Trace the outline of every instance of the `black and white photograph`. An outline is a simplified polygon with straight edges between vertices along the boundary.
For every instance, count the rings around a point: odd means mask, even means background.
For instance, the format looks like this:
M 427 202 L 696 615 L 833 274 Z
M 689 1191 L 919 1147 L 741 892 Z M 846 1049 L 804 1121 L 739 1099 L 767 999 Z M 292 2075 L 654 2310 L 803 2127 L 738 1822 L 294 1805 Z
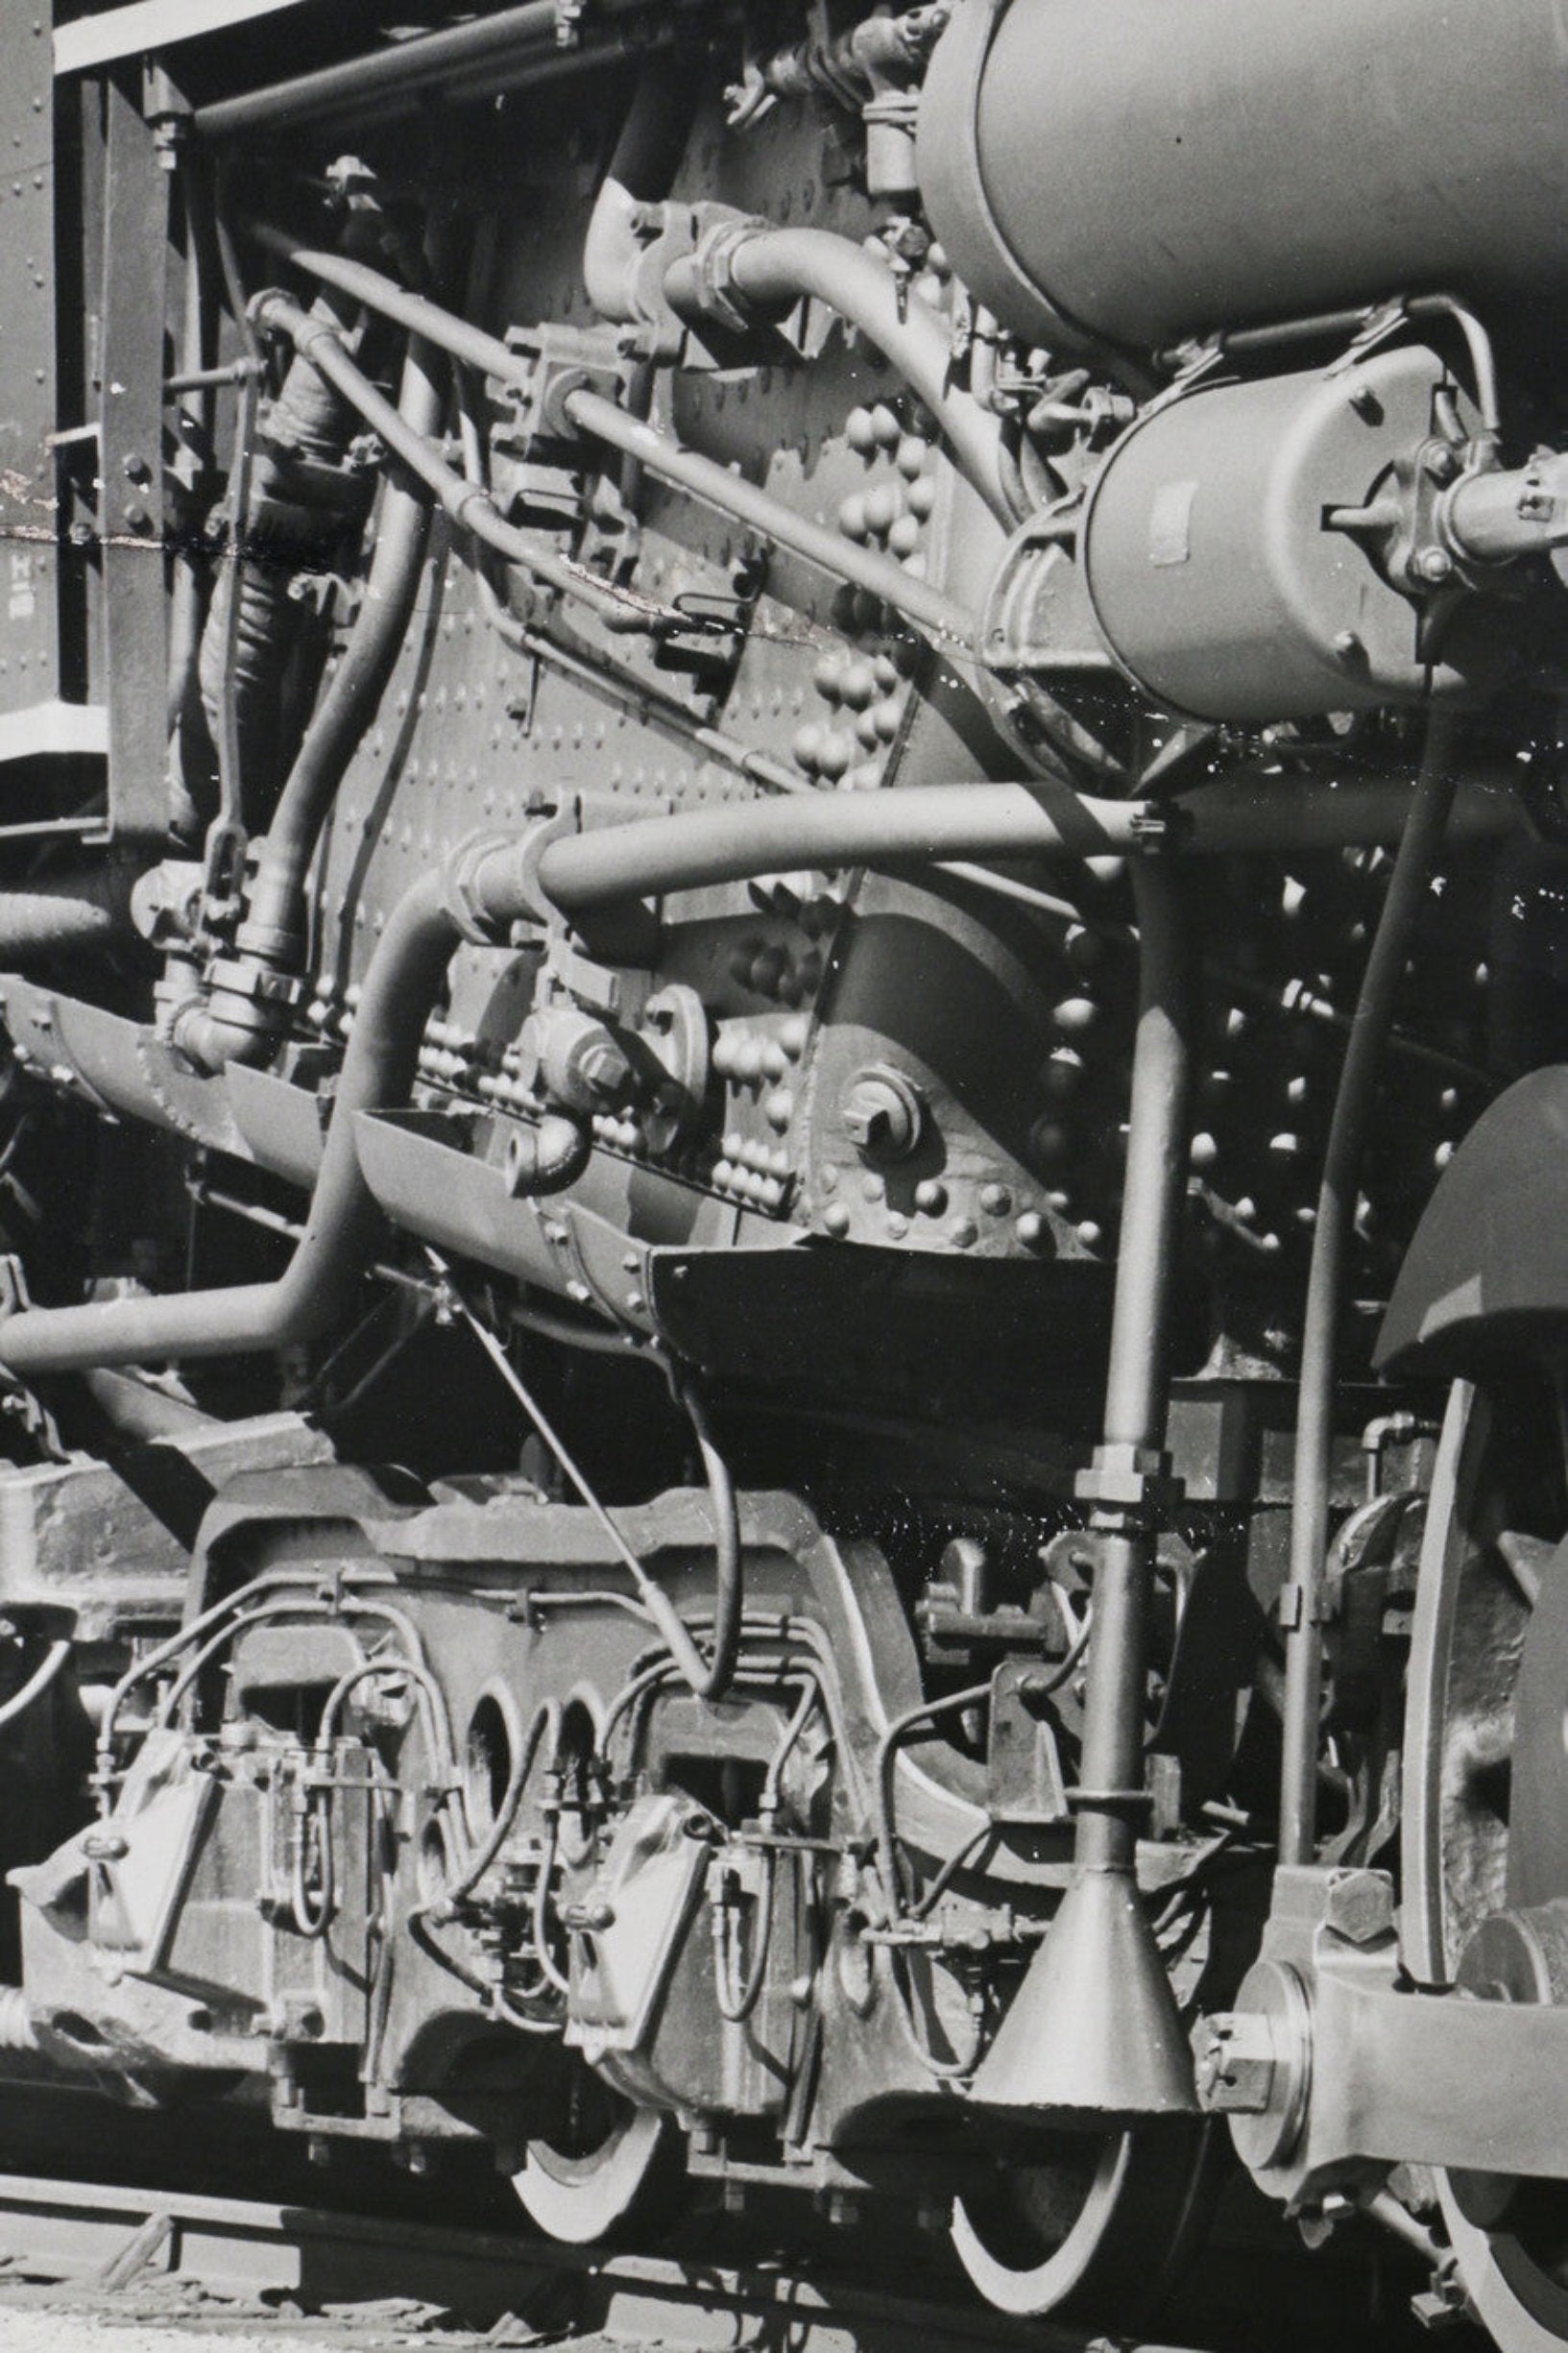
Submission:
M 1542 0 L 0 0 L 0 2353 L 1568 2353 L 1568 12 Z

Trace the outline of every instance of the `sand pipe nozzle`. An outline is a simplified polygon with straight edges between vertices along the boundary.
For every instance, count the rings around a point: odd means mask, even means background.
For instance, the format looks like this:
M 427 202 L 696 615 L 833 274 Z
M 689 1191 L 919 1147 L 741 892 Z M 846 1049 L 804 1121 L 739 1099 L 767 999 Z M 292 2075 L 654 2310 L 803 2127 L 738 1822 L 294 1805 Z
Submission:
M 972 2098 L 982 2105 L 1020 2110 L 1058 2123 L 1103 2126 L 1109 2120 L 1164 2117 L 1196 2113 L 1192 2054 L 1167 1972 L 1131 1874 L 1119 1868 L 1076 1868 L 1063 1902 L 972 2083 Z

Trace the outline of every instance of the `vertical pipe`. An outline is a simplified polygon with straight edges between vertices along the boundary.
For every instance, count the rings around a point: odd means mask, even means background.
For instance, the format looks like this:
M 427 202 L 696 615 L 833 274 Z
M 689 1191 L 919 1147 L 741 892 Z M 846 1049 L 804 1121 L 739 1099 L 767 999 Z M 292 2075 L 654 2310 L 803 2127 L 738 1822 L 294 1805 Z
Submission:
M 305 736 L 259 849 L 259 862 L 240 945 L 293 969 L 303 950 L 305 879 L 324 825 L 345 770 L 377 704 L 412 619 L 430 531 L 431 504 L 419 489 L 394 473 L 384 487 L 372 558 L 358 615 L 337 671 Z M 411 428 L 426 438 L 439 431 L 446 401 L 446 368 L 429 343 L 411 335 L 402 370 L 398 409 Z
M 201 636 L 203 573 L 191 516 L 173 555 L 169 616 L 169 676 L 166 724 L 171 736 L 177 730 L 194 683 Z M 183 182 L 185 241 L 183 301 L 180 365 L 182 372 L 199 375 L 208 365 L 210 301 L 205 274 L 199 203 L 192 190 L 190 173 L 195 168 L 187 157 Z M 209 464 L 213 402 L 211 390 L 198 388 L 181 401 L 181 438 L 173 469 L 187 497 L 192 498 Z
M 1183 891 L 1173 869 L 1156 858 L 1140 858 L 1132 868 L 1140 938 L 1140 1000 L 1131 1092 L 1127 1161 L 1108 1367 L 1103 1442 L 1087 1487 L 1099 1490 L 1094 1598 L 1095 1627 L 1088 1666 L 1074 1860 L 1079 1869 L 1133 1869 L 1142 1789 L 1146 1630 L 1155 1548 L 1152 1516 L 1142 1502 L 1110 1502 L 1104 1491 L 1124 1481 L 1130 1497 L 1160 1454 L 1165 1433 L 1172 1269 L 1186 1182 L 1193 1018 L 1190 939 Z
M 1147 854 L 1132 866 L 1140 934 L 1140 1003 L 1132 1082 L 1127 1177 L 1118 1259 L 1103 1439 L 1077 1491 L 1092 1506 L 1094 1589 L 1072 1874 L 1060 1906 L 969 2088 L 975 2100 L 1030 2114 L 1094 2122 L 1187 2115 L 1194 2105 L 1191 2056 L 1167 1970 L 1136 1883 L 1138 1832 L 1146 1811 L 1143 1758 L 1148 1616 L 1160 1513 L 1171 1490 L 1163 1453 L 1173 1262 L 1186 1180 L 1193 1020 L 1190 929 L 1176 870 Z
M 1338 1088 L 1320 1183 L 1305 1308 L 1293 1464 L 1291 1562 L 1283 1601 L 1286 1667 L 1278 1859 L 1285 1865 L 1311 1863 L 1315 1848 L 1317 1757 L 1322 1687 L 1321 1607 L 1332 1471 L 1336 1339 L 1348 1239 L 1353 1224 L 1365 1132 L 1408 950 L 1455 797 L 1455 717 L 1435 707 L 1429 717 L 1423 759 L 1355 1010 Z

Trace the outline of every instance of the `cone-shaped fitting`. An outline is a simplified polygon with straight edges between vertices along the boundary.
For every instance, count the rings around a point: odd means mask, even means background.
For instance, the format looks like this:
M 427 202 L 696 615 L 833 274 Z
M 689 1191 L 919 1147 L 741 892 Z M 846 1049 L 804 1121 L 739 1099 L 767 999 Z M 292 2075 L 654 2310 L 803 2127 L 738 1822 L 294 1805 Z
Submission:
M 973 2081 L 972 2096 L 978 2102 L 1010 2109 L 1080 2115 L 1086 2122 L 1196 2112 L 1192 2057 L 1170 1982 L 1131 1876 L 1122 1871 L 1080 1867 Z

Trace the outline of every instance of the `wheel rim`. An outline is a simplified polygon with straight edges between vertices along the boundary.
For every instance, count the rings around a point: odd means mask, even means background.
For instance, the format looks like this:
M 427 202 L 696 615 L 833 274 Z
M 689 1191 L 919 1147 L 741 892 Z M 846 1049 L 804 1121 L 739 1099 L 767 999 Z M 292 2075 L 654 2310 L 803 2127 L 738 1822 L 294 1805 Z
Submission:
M 996 2198 L 958 2200 L 953 2211 L 953 2243 L 968 2277 L 992 2306 L 1016 2317 L 1039 2317 L 1056 2309 L 1082 2286 L 1124 2185 L 1131 2153 L 1131 2136 L 1122 2133 L 1100 2144 L 1087 2167 L 1040 2167 L 1008 2173 Z M 1038 2242 L 1032 2261 L 1027 2244 L 1032 2235 Z M 1059 2218 L 1064 2226 L 1057 2237 L 1051 2226 Z M 1062 2212 L 1075 2201 L 1076 2213 Z
M 1507 1902 L 1511 1784 L 1502 1755 L 1512 1747 L 1514 1699 L 1532 1612 L 1515 1566 L 1522 1540 L 1544 1550 L 1560 1541 L 1568 1522 L 1558 1409 L 1543 1377 L 1533 1395 L 1458 1383 L 1452 1393 L 1434 1476 L 1412 1632 L 1405 1753 L 1403 1944 L 1406 1966 L 1422 1983 L 1448 1984 L 1468 1933 Z M 1532 2185 L 1515 2201 L 1507 2228 L 1473 2220 L 1463 2180 L 1438 2173 L 1438 2195 L 1463 2285 L 1482 2320 L 1506 2353 L 1561 2353 L 1568 2341 L 1568 2183 Z
M 1133 2326 L 1150 2316 L 1170 2287 L 1200 2228 L 1209 2182 L 1204 2129 L 1186 2123 L 1151 2131 L 1073 2139 L 1049 2164 L 1005 2167 L 984 2193 L 971 2193 L 955 2200 L 952 2236 L 955 2252 L 972 2284 L 993 2307 L 1016 2317 L 1038 2318 L 1076 2304 L 1093 2313 L 1097 2325 Z
M 523 2167 L 512 2177 L 514 2189 L 531 2220 L 550 2238 L 570 2244 L 590 2244 L 604 2239 L 629 2219 L 653 2189 L 664 2148 L 667 2120 L 661 2112 L 635 2107 L 584 2069 L 581 2087 L 574 2086 L 573 2123 L 554 2139 L 537 2138 L 527 2142 Z

